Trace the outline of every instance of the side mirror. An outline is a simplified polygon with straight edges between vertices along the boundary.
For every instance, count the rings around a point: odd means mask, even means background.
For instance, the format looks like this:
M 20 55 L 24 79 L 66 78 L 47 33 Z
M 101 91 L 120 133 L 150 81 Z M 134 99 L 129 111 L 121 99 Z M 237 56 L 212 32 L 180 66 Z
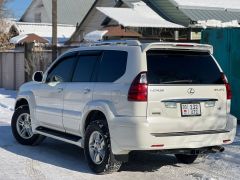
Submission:
M 32 77 L 32 80 L 36 82 L 42 82 L 43 78 L 43 72 L 42 71 L 38 71 L 34 73 Z

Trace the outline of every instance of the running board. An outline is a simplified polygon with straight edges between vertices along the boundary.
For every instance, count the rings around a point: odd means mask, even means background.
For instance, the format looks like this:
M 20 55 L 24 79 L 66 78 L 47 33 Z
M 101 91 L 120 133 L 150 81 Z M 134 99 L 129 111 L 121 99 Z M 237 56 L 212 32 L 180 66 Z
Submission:
M 47 128 L 43 127 L 37 127 L 36 129 L 36 133 L 49 137 L 59 140 L 73 144 L 77 145 L 78 146 L 82 147 L 82 137 L 78 136 L 63 132 Z

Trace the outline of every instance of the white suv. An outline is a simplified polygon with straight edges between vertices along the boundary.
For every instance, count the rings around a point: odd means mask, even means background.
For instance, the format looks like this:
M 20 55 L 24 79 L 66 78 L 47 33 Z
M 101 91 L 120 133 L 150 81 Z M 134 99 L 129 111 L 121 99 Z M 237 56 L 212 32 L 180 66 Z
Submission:
M 186 163 L 193 163 L 200 154 L 222 151 L 225 149 L 220 145 L 232 143 L 235 137 L 237 120 L 230 113 L 231 90 L 227 80 L 212 54 L 212 47 L 207 45 L 179 43 L 156 43 L 142 44 L 138 41 L 125 40 L 125 41 L 105 42 L 70 50 L 57 59 L 44 74 L 40 72 L 36 72 L 33 77 L 34 82 L 26 83 L 20 88 L 15 107 L 15 112 L 12 119 L 12 128 L 13 134 L 19 143 L 26 145 L 35 145 L 42 141 L 45 137 L 49 137 L 64 141 L 84 148 L 86 158 L 91 169 L 97 173 L 108 173 L 118 170 L 123 162 L 127 162 L 130 151 L 155 151 L 175 154 L 179 162 Z

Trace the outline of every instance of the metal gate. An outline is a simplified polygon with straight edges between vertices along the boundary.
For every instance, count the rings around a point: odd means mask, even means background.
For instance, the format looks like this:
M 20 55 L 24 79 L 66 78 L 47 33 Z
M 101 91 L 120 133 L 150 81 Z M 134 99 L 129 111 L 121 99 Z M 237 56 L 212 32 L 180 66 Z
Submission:
M 231 85 L 233 96 L 232 100 L 231 113 L 237 117 L 240 121 L 240 46 L 239 48 L 240 42 L 240 28 L 222 28 L 218 29 L 207 29 L 202 32 L 202 38 L 201 42 L 204 44 L 211 44 L 214 48 L 214 55 L 217 60 L 225 73 L 226 74 Z

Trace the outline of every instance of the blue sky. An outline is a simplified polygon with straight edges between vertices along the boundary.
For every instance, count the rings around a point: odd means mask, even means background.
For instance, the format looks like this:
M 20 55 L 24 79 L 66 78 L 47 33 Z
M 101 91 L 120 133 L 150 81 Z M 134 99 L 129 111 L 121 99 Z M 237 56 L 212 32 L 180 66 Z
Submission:
M 9 9 L 11 14 L 12 14 L 13 18 L 19 19 L 22 16 L 24 12 L 30 4 L 32 0 L 11 0 L 10 3 L 7 4 L 7 9 Z

